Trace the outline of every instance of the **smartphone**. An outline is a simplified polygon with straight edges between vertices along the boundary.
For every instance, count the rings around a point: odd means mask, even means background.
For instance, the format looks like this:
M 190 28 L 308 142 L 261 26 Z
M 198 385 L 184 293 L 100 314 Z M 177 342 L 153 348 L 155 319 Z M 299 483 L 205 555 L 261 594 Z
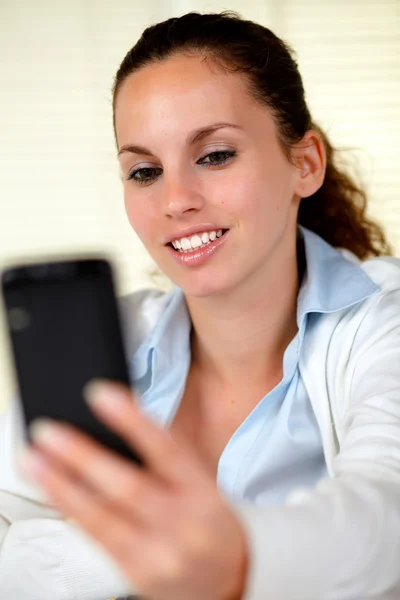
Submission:
M 103 378 L 120 382 L 128 386 L 130 382 L 116 297 L 112 267 L 107 259 L 97 257 L 39 262 L 9 266 L 2 271 L 1 280 L 8 332 L 26 426 L 26 439 L 32 442 L 28 427 L 33 420 L 39 417 L 46 417 L 67 422 L 80 429 L 111 450 L 143 466 L 143 460 L 114 432 L 97 419 L 84 401 L 82 392 L 85 384 L 95 378 Z

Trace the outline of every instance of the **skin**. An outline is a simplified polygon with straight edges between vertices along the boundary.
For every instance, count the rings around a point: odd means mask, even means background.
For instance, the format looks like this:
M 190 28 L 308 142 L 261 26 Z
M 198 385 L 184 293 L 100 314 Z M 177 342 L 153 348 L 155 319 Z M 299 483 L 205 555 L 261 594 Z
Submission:
M 279 144 L 271 112 L 251 99 L 240 76 L 220 72 L 196 57 L 178 56 L 147 67 L 129 76 L 120 90 L 116 105 L 116 132 L 118 149 L 133 144 L 147 147 L 151 154 L 120 153 L 119 158 L 124 184 L 124 199 L 128 220 L 160 268 L 184 291 L 193 323 L 192 364 L 199 390 L 196 398 L 203 415 L 227 411 L 233 397 L 247 409 L 254 401 L 248 390 L 264 390 L 281 378 L 283 352 L 297 331 L 296 306 L 299 285 L 296 252 L 296 221 L 300 199 L 311 195 L 322 185 L 326 164 L 324 148 L 318 134 L 311 130 L 293 150 L 293 164 L 288 161 Z M 137 398 L 126 387 L 113 383 L 92 389 L 91 398 L 108 401 L 108 408 L 93 407 L 94 414 L 143 456 L 148 469 L 142 470 L 107 451 L 84 434 L 65 424 L 44 423 L 33 429 L 35 445 L 27 450 L 20 464 L 28 476 L 33 478 L 66 516 L 104 546 L 139 591 L 153 600 L 238 600 L 243 597 L 250 554 L 244 528 L 216 486 L 215 477 L 193 445 L 187 439 L 175 443 L 169 434 L 137 411 Z M 165 247 L 165 237 L 190 225 L 210 221 L 230 230 L 223 248 L 204 264 L 192 269 L 176 264 Z M 195 145 L 187 145 L 187 137 L 193 130 L 222 121 L 234 123 L 241 128 L 222 128 Z M 211 152 L 236 150 L 237 155 L 220 166 L 206 167 L 198 161 Z M 127 178 L 134 168 L 159 169 L 157 178 L 142 186 Z

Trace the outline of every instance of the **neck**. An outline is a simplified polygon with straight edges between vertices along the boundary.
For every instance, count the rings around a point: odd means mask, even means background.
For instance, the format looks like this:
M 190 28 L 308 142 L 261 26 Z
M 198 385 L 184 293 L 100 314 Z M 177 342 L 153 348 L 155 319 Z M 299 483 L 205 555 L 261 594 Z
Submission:
M 294 243 L 292 247 L 280 261 L 275 261 L 264 274 L 248 284 L 245 293 L 239 289 L 229 292 L 229 297 L 186 298 L 193 325 L 191 341 L 192 351 L 192 363 L 199 372 L 204 373 L 222 389 L 248 387 L 249 381 L 255 386 L 264 386 L 272 380 L 279 382 L 283 374 L 283 355 L 288 345 L 298 331 L 296 319 L 298 291 L 305 267 L 302 250 L 301 239 L 299 244 Z

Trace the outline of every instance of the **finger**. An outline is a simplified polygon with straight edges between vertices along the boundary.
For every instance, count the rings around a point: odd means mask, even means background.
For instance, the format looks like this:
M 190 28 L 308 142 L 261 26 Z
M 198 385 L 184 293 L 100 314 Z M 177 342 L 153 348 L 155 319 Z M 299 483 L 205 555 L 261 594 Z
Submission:
M 132 400 L 132 394 L 129 388 L 115 382 L 103 382 L 99 385 L 95 382 L 86 387 L 84 391 L 88 403 L 96 414 L 112 429 L 117 433 L 136 451 L 142 456 L 146 465 L 162 478 L 171 483 L 192 485 L 193 483 L 203 479 L 209 481 L 209 475 L 195 450 L 183 439 L 179 446 L 174 441 L 168 432 L 155 424 L 141 412 Z
M 145 469 L 139 468 L 131 462 L 115 454 L 104 448 L 85 434 L 67 424 L 57 423 L 42 419 L 35 422 L 31 427 L 31 434 L 38 447 L 57 460 L 58 469 L 69 470 L 69 475 L 85 485 L 92 487 L 98 494 L 121 508 L 129 515 L 141 519 L 150 524 L 156 520 L 156 513 L 163 512 L 163 499 L 165 491 L 165 485 L 158 481 Z

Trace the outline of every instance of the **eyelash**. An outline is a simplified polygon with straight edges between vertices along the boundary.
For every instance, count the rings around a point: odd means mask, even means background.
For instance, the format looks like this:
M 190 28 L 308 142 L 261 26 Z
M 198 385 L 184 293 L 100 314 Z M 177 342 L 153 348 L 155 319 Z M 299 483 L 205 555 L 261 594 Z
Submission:
M 201 164 L 200 160 L 201 161 L 211 156 L 221 154 L 228 157 L 216 163 L 202 163 L 209 168 L 216 167 L 220 166 L 226 163 L 229 159 L 234 157 L 238 153 L 234 150 L 227 150 L 225 151 L 215 151 L 208 154 L 201 158 L 197 164 Z M 148 179 L 135 179 L 134 176 L 138 173 L 148 171 L 161 170 L 161 168 L 150 167 L 146 167 L 131 171 L 126 179 L 134 181 L 137 185 L 144 185 L 156 180 L 156 175 Z

